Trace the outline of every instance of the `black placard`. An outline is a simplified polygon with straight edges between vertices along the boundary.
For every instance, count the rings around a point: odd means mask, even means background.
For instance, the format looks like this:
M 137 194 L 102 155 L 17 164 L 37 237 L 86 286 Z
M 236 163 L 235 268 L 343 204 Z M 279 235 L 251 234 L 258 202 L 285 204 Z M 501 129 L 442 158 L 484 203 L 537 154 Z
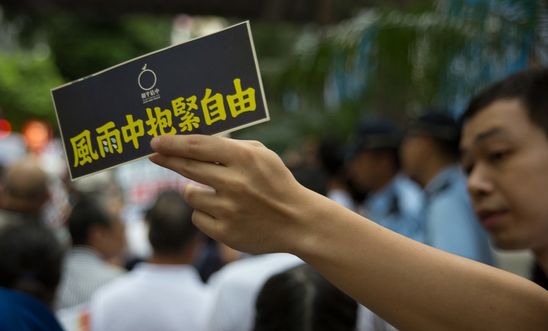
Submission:
M 56 88 L 51 91 L 69 167 L 71 178 L 74 179 L 150 155 L 152 151 L 149 144 L 152 137 L 164 134 L 213 134 L 229 132 L 269 120 L 269 116 L 250 30 L 249 22 L 243 22 L 216 33 L 173 46 L 142 56 Z

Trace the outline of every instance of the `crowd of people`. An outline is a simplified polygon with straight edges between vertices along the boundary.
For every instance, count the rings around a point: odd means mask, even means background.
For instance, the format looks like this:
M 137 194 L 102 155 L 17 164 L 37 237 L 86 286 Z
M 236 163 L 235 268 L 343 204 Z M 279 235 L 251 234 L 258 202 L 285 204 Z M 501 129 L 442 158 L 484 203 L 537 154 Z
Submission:
M 529 69 L 500 81 L 475 95 L 461 119 L 454 118 L 447 110 L 428 108 L 402 126 L 380 117 L 363 117 L 349 141 L 330 136 L 278 156 L 260 143 L 199 135 L 158 137 L 151 142 L 156 154 L 145 160 L 75 182 L 68 181 L 65 174 L 52 171 L 32 152 L 0 165 L 0 179 L 0 325 L 1 330 L 210 330 L 214 331 L 451 329 L 544 330 L 548 327 L 548 208 L 542 193 L 548 185 L 548 69 Z M 531 281 L 497 269 L 492 247 L 531 250 L 535 257 Z

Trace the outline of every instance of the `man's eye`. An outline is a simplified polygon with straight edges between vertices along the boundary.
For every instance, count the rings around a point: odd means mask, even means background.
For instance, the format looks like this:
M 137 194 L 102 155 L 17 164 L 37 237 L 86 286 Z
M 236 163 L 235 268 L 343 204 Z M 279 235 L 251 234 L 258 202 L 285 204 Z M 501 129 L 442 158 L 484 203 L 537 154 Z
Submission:
M 462 163 L 461 168 L 462 166 L 462 171 L 468 176 L 471 172 L 473 168 L 474 165 L 471 163 Z
M 463 169 L 464 173 L 468 176 L 472 171 L 473 167 L 471 166 L 465 166 L 467 167 L 463 167 Z
M 488 154 L 488 160 L 492 162 L 498 162 L 504 159 L 508 156 L 509 152 L 510 151 L 504 150 L 502 151 L 498 151 L 492 152 Z

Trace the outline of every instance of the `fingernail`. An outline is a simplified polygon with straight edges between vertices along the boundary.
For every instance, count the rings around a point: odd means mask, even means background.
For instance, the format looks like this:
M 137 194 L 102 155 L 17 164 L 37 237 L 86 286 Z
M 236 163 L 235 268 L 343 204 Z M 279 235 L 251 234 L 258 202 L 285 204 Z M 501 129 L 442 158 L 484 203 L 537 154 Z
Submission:
M 190 185 L 191 186 L 192 186 L 191 182 L 187 182 L 182 188 L 182 194 L 184 199 L 186 196 L 187 191 Z

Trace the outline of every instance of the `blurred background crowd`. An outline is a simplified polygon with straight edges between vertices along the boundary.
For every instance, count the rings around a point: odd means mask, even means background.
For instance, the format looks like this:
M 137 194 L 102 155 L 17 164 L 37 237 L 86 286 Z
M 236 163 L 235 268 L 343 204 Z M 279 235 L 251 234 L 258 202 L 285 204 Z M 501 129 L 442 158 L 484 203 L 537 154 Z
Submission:
M 506 253 L 494 251 L 475 217 L 466 190 L 466 180 L 459 165 L 459 117 L 470 97 L 482 87 L 528 66 L 548 66 L 548 1 L 477 0 L 375 0 L 211 1 L 125 1 L 1 0 L 0 5 L 0 278 L 0 288 L 13 288 L 30 294 L 50 309 L 65 330 L 387 330 L 392 327 L 325 281 L 320 275 L 290 254 L 246 255 L 203 236 L 191 223 L 191 211 L 179 195 L 187 179 L 142 160 L 71 183 L 50 96 L 50 89 L 140 55 L 227 27 L 244 19 L 250 19 L 271 118 L 270 122 L 233 133 L 235 138 L 256 139 L 278 152 L 295 177 L 304 185 L 401 234 L 450 252 L 530 277 L 534 264 L 528 252 Z M 55 330 L 56 321 L 47 316 L 35 322 L 36 329 Z M 10 310 L 0 301 L 0 320 L 8 317 Z

